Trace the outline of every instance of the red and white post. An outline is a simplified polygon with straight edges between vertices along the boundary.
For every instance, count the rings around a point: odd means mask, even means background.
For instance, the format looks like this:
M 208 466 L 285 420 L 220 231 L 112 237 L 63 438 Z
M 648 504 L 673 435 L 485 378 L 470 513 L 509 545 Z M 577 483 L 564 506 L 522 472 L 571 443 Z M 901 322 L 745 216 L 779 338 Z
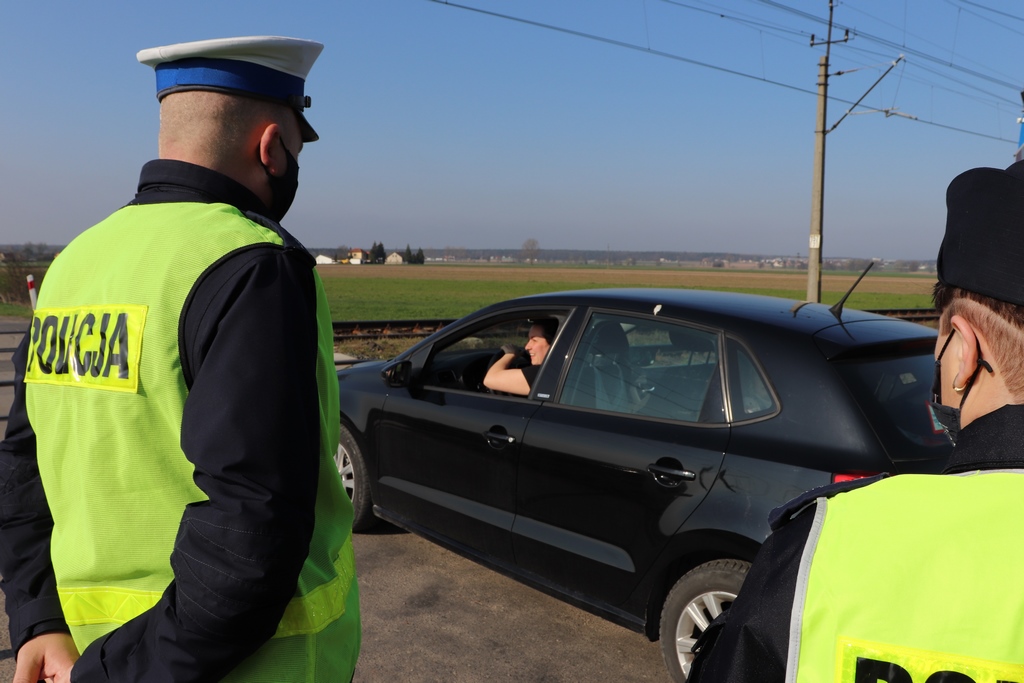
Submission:
M 34 276 L 30 274 L 26 276 L 27 284 L 32 311 L 36 309 L 37 299 L 37 292 L 35 287 Z

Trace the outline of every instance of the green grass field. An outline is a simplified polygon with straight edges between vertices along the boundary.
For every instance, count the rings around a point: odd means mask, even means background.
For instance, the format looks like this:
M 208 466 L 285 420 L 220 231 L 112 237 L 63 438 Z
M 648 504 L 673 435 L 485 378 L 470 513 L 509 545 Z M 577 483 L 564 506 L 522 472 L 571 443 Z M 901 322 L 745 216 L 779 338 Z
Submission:
M 324 285 L 333 320 L 394 320 L 444 318 L 458 318 L 490 304 L 516 297 L 547 292 L 609 287 L 630 287 L 661 286 L 638 283 L 631 278 L 616 279 L 612 273 L 600 279 L 568 282 L 560 279 L 529 281 L 497 279 L 501 272 L 494 272 L 495 278 L 483 279 L 411 278 L 376 277 L 372 278 L 323 277 Z M 929 293 L 855 291 L 846 303 L 846 307 L 864 310 L 918 308 L 929 308 L 933 305 Z M 739 287 L 719 286 L 692 286 L 688 288 L 744 292 L 800 300 L 805 298 L 807 290 L 781 287 Z M 845 291 L 822 291 L 822 301 L 828 304 L 836 303 Z M 375 267 L 383 275 L 386 269 Z
M 333 320 L 397 320 L 458 318 L 490 304 L 515 297 L 546 292 L 609 287 L 675 287 L 744 292 L 801 300 L 806 297 L 806 275 L 802 273 L 755 271 L 724 272 L 720 269 L 610 268 L 449 265 L 421 266 L 334 266 L 320 269 Z M 916 308 L 931 308 L 930 292 L 934 277 L 901 274 L 865 277 L 847 303 L 847 307 L 865 310 Z M 836 302 L 857 277 L 855 273 L 830 273 L 823 280 L 822 301 L 828 304 Z M 27 318 L 31 315 L 27 306 L 0 303 L 0 315 Z
M 31 316 L 31 312 L 29 307 L 15 304 L 0 303 L 0 316 L 4 316 L 19 317 L 28 320 Z

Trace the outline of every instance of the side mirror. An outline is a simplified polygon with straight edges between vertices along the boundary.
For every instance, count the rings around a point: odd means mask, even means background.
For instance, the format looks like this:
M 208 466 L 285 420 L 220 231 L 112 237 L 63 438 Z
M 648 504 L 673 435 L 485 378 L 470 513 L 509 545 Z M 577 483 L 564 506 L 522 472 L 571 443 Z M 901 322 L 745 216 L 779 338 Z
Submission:
M 387 366 L 381 371 L 381 377 L 387 386 L 399 388 L 409 386 L 411 376 L 412 364 L 410 360 L 403 360 Z

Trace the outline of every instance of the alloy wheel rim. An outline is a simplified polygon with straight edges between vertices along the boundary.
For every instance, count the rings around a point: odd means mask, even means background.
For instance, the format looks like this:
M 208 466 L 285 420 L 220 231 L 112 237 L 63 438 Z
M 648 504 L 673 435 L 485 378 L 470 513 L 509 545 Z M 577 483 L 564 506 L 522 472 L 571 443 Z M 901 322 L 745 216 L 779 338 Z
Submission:
M 354 474 L 351 457 L 347 450 L 339 443 L 334 459 L 335 463 L 340 475 L 345 489 L 350 499 L 352 498 L 354 491 Z
M 736 594 L 726 591 L 708 591 L 693 598 L 682 611 L 676 629 L 676 649 L 679 663 L 684 674 L 688 676 L 694 658 L 692 648 L 698 638 L 707 628 L 710 623 L 735 600 Z

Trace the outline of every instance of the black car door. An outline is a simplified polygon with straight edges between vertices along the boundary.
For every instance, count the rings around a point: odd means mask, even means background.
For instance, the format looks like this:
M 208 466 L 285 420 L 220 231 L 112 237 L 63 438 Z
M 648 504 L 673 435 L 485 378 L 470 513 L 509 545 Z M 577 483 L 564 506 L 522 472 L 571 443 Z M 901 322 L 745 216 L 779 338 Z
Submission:
M 378 423 L 379 461 L 379 503 L 385 512 L 418 530 L 497 560 L 512 561 L 510 534 L 514 516 L 516 476 L 523 437 L 528 421 L 540 405 L 529 398 L 490 394 L 482 385 L 483 375 L 504 342 L 523 345 L 534 315 L 519 311 L 513 319 L 505 314 L 439 341 L 413 387 L 394 390 L 387 399 Z
M 556 400 L 542 405 L 530 421 L 520 459 L 512 541 L 517 564 L 567 589 L 613 605 L 623 602 L 671 537 L 704 498 L 718 475 L 730 436 L 723 401 L 721 337 L 718 333 L 657 318 L 595 312 L 587 323 L 569 363 Z

